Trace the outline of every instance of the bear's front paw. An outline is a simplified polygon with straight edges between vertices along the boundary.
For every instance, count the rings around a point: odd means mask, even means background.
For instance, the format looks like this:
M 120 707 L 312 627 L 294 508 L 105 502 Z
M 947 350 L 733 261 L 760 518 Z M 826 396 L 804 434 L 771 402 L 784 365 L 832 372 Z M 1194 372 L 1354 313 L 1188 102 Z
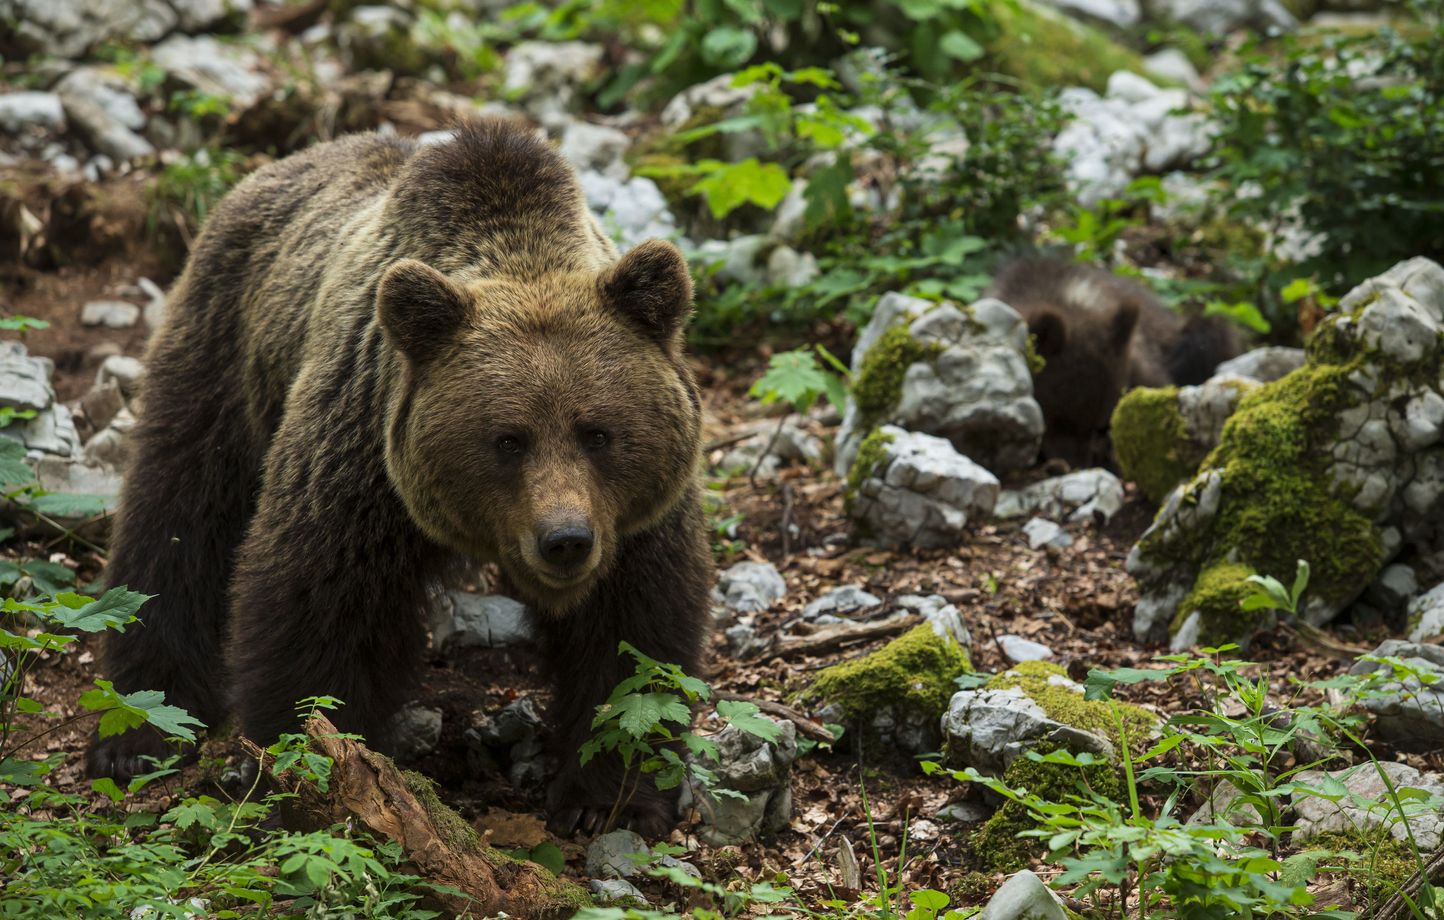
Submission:
M 607 824 L 616 809 L 616 801 L 607 801 L 586 794 L 576 786 L 564 789 L 553 788 L 547 829 L 554 835 L 565 838 L 579 830 L 588 837 L 608 830 Z M 676 796 L 655 792 L 648 794 L 638 792 L 618 813 L 612 829 L 623 828 L 633 830 L 649 840 L 664 839 L 676 822 Z
M 145 725 L 107 738 L 93 737 L 87 753 L 86 773 L 91 778 L 109 777 L 122 787 L 133 778 L 153 771 L 157 768 L 151 758 L 162 761 L 178 753 L 194 756 L 195 745 L 186 745 L 180 749 L 169 743 L 161 733 L 149 725 Z

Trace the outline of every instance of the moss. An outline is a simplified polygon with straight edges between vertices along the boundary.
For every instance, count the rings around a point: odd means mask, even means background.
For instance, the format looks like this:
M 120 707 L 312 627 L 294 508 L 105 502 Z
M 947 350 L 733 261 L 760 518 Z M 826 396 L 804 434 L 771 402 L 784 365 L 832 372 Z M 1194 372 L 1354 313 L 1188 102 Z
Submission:
M 1199 643 L 1210 646 L 1246 638 L 1259 623 L 1261 615 L 1241 610 L 1241 602 L 1255 590 L 1247 579 L 1257 574 L 1251 566 L 1236 562 L 1219 562 L 1201 572 L 1188 596 L 1179 605 L 1170 632 L 1175 633 L 1194 612 L 1200 613 Z
M 1034 87 L 1048 88 L 1082 85 L 1103 92 L 1110 74 L 1119 70 L 1144 73 L 1141 57 L 1100 31 L 1026 0 L 1017 4 L 1000 3 L 989 5 L 989 11 L 997 24 L 998 34 L 986 47 L 987 59 L 994 69 Z
M 1340 363 L 1321 363 L 1320 356 L 1311 354 L 1310 362 L 1288 376 L 1248 392 L 1225 425 L 1220 443 L 1203 461 L 1202 467 L 1221 473 L 1221 500 L 1215 517 L 1201 533 L 1208 543 L 1159 548 L 1156 535 L 1140 543 L 1141 553 L 1167 563 L 1172 558 L 1194 565 L 1210 582 L 1196 599 L 1220 614 L 1222 599 L 1237 571 L 1218 567 L 1238 560 L 1253 571 L 1290 581 L 1300 558 L 1311 565 L 1310 596 L 1332 601 L 1353 596 L 1370 582 L 1382 564 L 1380 533 L 1330 481 L 1328 447 L 1336 437 L 1339 415 L 1358 401 L 1347 377 L 1361 365 L 1359 357 Z M 1203 625 L 1207 641 L 1246 639 L 1260 615 L 1239 612 Z
M 955 642 L 938 636 L 929 624 L 923 624 L 898 637 L 872 654 L 825 668 L 801 694 L 802 699 L 823 700 L 838 705 L 849 719 L 855 722 L 866 721 L 879 711 L 894 708 L 918 713 L 935 723 L 941 718 L 957 688 L 955 679 L 973 670 L 968 652 Z
M 886 447 L 895 441 L 895 436 L 876 428 L 863 440 L 849 469 L 845 485 L 844 500 L 846 508 L 849 512 L 858 490 L 864 481 L 872 476 L 878 467 L 886 458 Z
M 1301 852 L 1318 851 L 1358 854 L 1358 859 L 1349 866 L 1348 874 L 1372 890 L 1390 890 L 1407 882 L 1413 875 L 1419 864 L 1414 852 L 1407 844 L 1394 838 L 1383 827 L 1369 830 L 1358 829 L 1345 832 L 1316 834 L 1308 839 Z
M 1198 457 L 1190 458 L 1188 448 L 1191 442 L 1178 405 L 1178 387 L 1135 388 L 1124 395 L 1115 408 L 1110 421 L 1110 435 L 1121 473 L 1136 484 L 1151 501 L 1160 504 L 1178 484 L 1187 480 L 1196 472 Z
M 1034 661 L 1021 663 L 989 680 L 986 686 L 991 689 L 1019 688 L 1043 709 L 1050 719 L 1108 738 L 1116 749 L 1121 747 L 1121 740 L 1111 706 L 1116 705 L 1127 735 L 1135 748 L 1148 737 L 1158 722 L 1157 716 L 1142 708 L 1128 703 L 1111 703 L 1100 700 L 1087 700 L 1076 690 L 1050 682 L 1050 678 L 1068 678 L 1064 667 L 1048 662 Z
M 1036 375 L 1042 372 L 1046 366 L 1046 360 L 1037 350 L 1036 335 L 1029 334 L 1025 340 L 1024 355 L 1031 374 Z
M 1012 789 L 1025 789 L 1048 802 L 1063 803 L 1074 797 L 1087 798 L 1090 793 L 1115 802 L 1123 801 L 1126 793 L 1123 780 L 1116 768 L 1106 763 L 1082 768 L 1058 764 L 1041 763 L 1020 756 L 1004 771 L 1003 780 Z M 984 823 L 972 839 L 972 846 L 984 868 L 994 872 L 1012 873 L 1027 867 L 1032 860 L 1044 854 L 1046 847 L 1043 839 L 1023 834 L 1039 827 L 1025 807 L 1009 800 Z
M 525 862 L 496 849 L 485 846 L 480 835 L 458 814 L 441 800 L 431 779 L 415 771 L 403 770 L 401 774 L 408 790 L 416 796 L 422 807 L 433 820 L 446 843 L 458 852 L 480 854 L 489 864 L 498 868 L 498 875 L 506 876 L 510 867 L 520 867 Z M 565 908 L 581 909 L 594 906 L 591 896 L 577 884 L 555 877 L 547 868 L 531 862 L 541 883 L 543 892 L 553 903 L 546 906 L 545 914 L 573 912 Z
M 977 904 L 986 902 L 999 886 L 992 875 L 975 870 L 966 873 L 949 886 L 948 893 L 952 904 Z
M 906 324 L 899 324 L 888 329 L 869 349 L 864 356 L 853 387 L 853 395 L 859 410 L 861 429 L 869 430 L 882 422 L 899 400 L 906 371 L 914 363 L 931 360 L 944 350 L 938 342 L 922 343 L 912 336 Z

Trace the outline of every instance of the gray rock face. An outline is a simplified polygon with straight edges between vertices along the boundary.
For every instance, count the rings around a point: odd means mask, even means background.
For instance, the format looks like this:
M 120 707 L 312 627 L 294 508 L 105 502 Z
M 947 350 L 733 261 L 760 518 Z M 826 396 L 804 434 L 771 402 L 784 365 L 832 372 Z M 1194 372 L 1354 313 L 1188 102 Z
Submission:
M 32 131 L 42 134 L 55 134 L 64 130 L 66 123 L 63 107 L 59 96 L 55 93 L 22 91 L 0 95 L 0 132 L 13 137 Z
M 996 517 L 1005 519 L 1037 514 L 1054 518 L 1064 518 L 1071 522 L 1106 522 L 1121 509 L 1124 501 L 1124 485 L 1117 476 L 1105 469 L 1087 469 L 1043 480 L 1020 489 L 1001 491 L 993 512 Z
M 1001 886 L 978 916 L 978 920 L 1067 920 L 1068 915 L 1057 898 L 1037 875 L 1028 870 L 1021 870 Z
M 175 10 L 163 0 L 0 0 L 0 19 L 13 24 L 16 40 L 29 51 L 64 58 L 78 58 L 103 41 L 120 38 L 147 43 L 158 40 L 179 24 Z
M 884 456 L 859 484 L 851 509 L 852 519 L 865 527 L 870 537 L 884 544 L 906 544 L 924 547 L 947 546 L 958 542 L 971 515 L 990 515 L 1001 486 L 995 475 L 956 451 L 948 440 L 925 434 L 908 432 L 891 425 L 880 429 L 893 440 L 884 446 Z
M 96 386 L 103 386 L 108 382 L 114 381 L 122 394 L 127 400 L 136 398 L 139 394 L 145 368 L 139 359 L 121 355 L 112 355 L 104 360 L 97 371 Z
M 1132 180 L 1141 175 L 1185 167 L 1209 151 L 1215 127 L 1198 113 L 1173 114 L 1189 105 L 1186 91 L 1163 89 L 1135 74 L 1121 71 L 1111 76 L 1104 97 L 1086 88 L 1069 88 L 1060 95 L 1060 103 L 1073 118 L 1054 139 L 1054 150 L 1064 161 L 1068 182 L 1081 201 L 1088 205 L 1121 194 Z
M 1399 264 L 1358 286 L 1341 300 L 1337 313 L 1326 321 L 1329 336 L 1344 353 L 1362 355 L 1362 366 L 1340 379 L 1336 430 L 1320 431 L 1316 455 L 1326 458 L 1322 481 L 1335 487 L 1333 495 L 1373 524 L 1386 562 L 1404 544 L 1432 545 L 1436 523 L 1444 512 L 1444 385 L 1436 371 L 1444 328 L 1444 267 L 1419 257 Z M 1266 502 L 1268 497 L 1231 492 L 1229 469 L 1204 469 L 1173 493 L 1129 557 L 1128 570 L 1138 580 L 1141 598 L 1135 612 L 1135 630 L 1139 637 L 1161 638 L 1205 565 L 1214 564 L 1216 548 L 1229 546 L 1227 533 L 1216 532 L 1213 523 L 1223 503 Z M 1360 571 L 1356 581 L 1309 592 L 1304 616 L 1316 626 L 1333 618 L 1371 584 L 1378 572 Z M 1180 651 L 1191 637 L 1183 628 L 1198 612 L 1177 619 L 1172 646 Z
M 530 643 L 533 635 L 524 605 L 510 598 L 497 595 L 479 595 L 450 589 L 438 597 L 431 612 L 431 627 L 433 646 L 437 651 L 469 647 L 503 647 Z
M 675 218 L 668 208 L 665 197 L 653 181 L 642 176 L 624 180 L 599 172 L 587 170 L 578 174 L 589 206 L 604 231 L 617 242 L 618 248 L 624 252 L 643 240 L 651 238 L 679 239 L 679 232 Z
M 393 741 L 397 758 L 403 761 L 414 761 L 434 751 L 440 739 L 444 714 L 439 710 L 424 707 L 418 704 L 412 704 L 402 709 L 397 715 L 393 724 Z
M 1413 675 L 1398 681 L 1388 681 L 1383 686 L 1384 695 L 1365 699 L 1364 706 L 1374 717 L 1380 736 L 1400 746 L 1412 749 L 1434 749 L 1444 742 L 1444 646 L 1414 643 L 1391 639 L 1384 642 L 1371 653 L 1371 657 L 1394 657 L 1425 675 L 1434 675 L 1434 682 L 1426 684 Z M 1388 666 L 1361 660 L 1350 669 L 1350 674 L 1361 675 L 1371 673 Z
M 876 422 L 948 439 L 958 451 L 997 474 L 1029 466 L 1036 458 L 1043 432 L 1043 416 L 1032 394 L 1032 379 L 1025 355 L 1028 332 L 1022 317 L 1001 301 L 984 298 L 966 309 L 891 293 L 882 298 L 854 348 L 851 371 L 857 380 L 869 349 L 892 327 L 905 325 L 911 337 L 926 348 L 939 350 L 935 356 L 908 366 L 896 401 Z M 836 470 L 845 477 L 866 434 L 860 408 L 850 399 L 837 440 Z
M 766 609 L 786 595 L 786 583 L 776 568 L 769 563 L 741 562 L 732 566 L 720 575 L 717 589 L 721 602 L 734 614 L 754 613 Z
M 699 115 L 707 115 L 708 123 L 745 114 L 748 101 L 761 89 L 757 84 L 741 87 L 732 86 L 735 74 L 723 74 L 704 82 L 688 87 L 670 100 L 663 109 L 660 117 L 664 126 L 675 131 L 687 125 Z M 752 157 L 765 147 L 766 139 L 758 129 L 725 133 L 721 137 L 725 159 L 736 161 Z
M 579 171 L 591 170 L 622 182 L 628 178 L 629 172 L 623 157 L 630 143 L 628 136 L 618 129 L 579 120 L 570 120 L 562 132 L 558 151 Z
M 1444 582 L 1413 600 L 1410 604 L 1408 610 L 1409 639 L 1410 643 L 1422 643 L 1434 641 L 1444 633 Z
M 650 850 L 644 838 L 635 832 L 623 829 L 600 836 L 589 845 L 586 856 L 586 869 L 589 876 L 602 879 L 618 879 L 632 877 L 640 872 L 640 866 L 628 856 L 634 855 L 648 855 Z
M 589 879 L 588 888 L 601 904 L 613 904 L 619 902 L 633 902 L 644 905 L 648 903 L 646 898 L 638 888 L 630 882 L 623 879 Z
M 1112 756 L 1114 748 L 1106 738 L 1055 721 L 1019 687 L 998 689 L 961 690 L 953 696 L 941 724 L 949 761 L 959 766 L 972 766 L 981 771 L 1001 775 L 1014 760 L 1042 744 L 1058 745 L 1072 751 Z
M 1421 852 L 1432 851 L 1444 840 L 1444 819 L 1440 816 L 1444 803 L 1444 777 L 1431 773 L 1424 773 L 1403 763 L 1380 762 L 1378 766 L 1368 763 L 1330 773 L 1307 771 L 1297 775 L 1294 781 L 1317 788 L 1328 777 L 1340 781 L 1349 791 L 1349 795 L 1335 802 L 1302 793 L 1292 796 L 1297 825 L 1292 841 L 1297 845 L 1321 833 L 1363 832 L 1385 825 L 1393 839 L 1409 843 L 1410 831 Z M 1413 789 L 1422 791 L 1428 798 L 1402 796 L 1405 814 L 1401 815 L 1391 802 L 1388 787 L 1380 774 L 1381 770 L 1397 790 Z
M 1279 379 L 1303 366 L 1306 357 L 1303 349 L 1280 346 L 1267 346 L 1254 349 L 1222 363 L 1215 370 L 1215 377 L 1241 377 L 1266 383 Z
M 575 41 L 557 43 L 529 41 L 514 45 L 508 52 L 503 64 L 503 91 L 544 124 L 558 122 L 574 109 L 578 98 L 578 92 L 599 75 L 604 52 L 603 46 Z
M 120 78 L 95 68 L 83 67 L 70 72 L 56 87 L 69 123 L 79 132 L 93 150 L 121 162 L 153 154 L 156 150 L 139 132 L 145 128 L 146 117 L 126 85 Z
M 719 846 L 740 843 L 782 829 L 790 819 L 792 807 L 790 780 L 792 765 L 797 756 L 795 726 L 790 722 L 777 722 L 781 733 L 775 742 L 768 742 L 729 726 L 712 738 L 718 749 L 718 762 L 703 758 L 701 764 L 715 773 L 718 779 L 716 789 L 741 793 L 742 798 L 720 794 L 705 788 L 685 784 L 680 804 L 683 809 L 695 807 L 703 818 L 698 836 L 711 846 Z
M 1298 21 L 1279 0 L 1149 0 L 1150 11 L 1157 17 L 1174 21 L 1205 33 L 1220 35 L 1247 28 L 1273 28 L 1288 30 L 1297 29 Z
M 96 326 L 100 325 L 116 329 L 129 328 L 136 323 L 140 315 L 140 308 L 126 301 L 90 301 L 82 307 L 81 321 L 84 326 Z
M 1128 28 L 1138 24 L 1142 12 L 1138 0 L 1046 0 L 1049 4 L 1068 14 L 1078 18 L 1119 28 Z
M 55 397 L 50 381 L 53 366 L 48 359 L 30 357 L 23 344 L 16 342 L 0 342 L 0 406 L 20 410 L 46 411 L 53 404 Z
M 1196 67 L 1184 52 L 1177 48 L 1167 47 L 1144 57 L 1144 67 L 1154 77 L 1183 84 L 1190 91 L 1199 92 L 1205 88 L 1204 82 Z
M 903 595 L 894 599 L 893 604 L 899 611 L 921 616 L 939 638 L 950 639 L 964 649 L 971 649 L 971 635 L 963 620 L 960 610 L 940 595 Z
M 270 81 L 260 73 L 260 57 L 247 48 L 233 44 L 223 43 L 208 35 L 195 36 L 174 35 L 152 49 L 153 60 L 172 77 L 193 89 L 228 98 L 235 108 L 251 107 L 270 86 Z
M 805 607 L 802 614 L 804 619 L 822 622 L 839 622 L 858 613 L 879 607 L 883 603 L 880 599 L 859 587 L 850 585 L 836 588 L 817 598 Z

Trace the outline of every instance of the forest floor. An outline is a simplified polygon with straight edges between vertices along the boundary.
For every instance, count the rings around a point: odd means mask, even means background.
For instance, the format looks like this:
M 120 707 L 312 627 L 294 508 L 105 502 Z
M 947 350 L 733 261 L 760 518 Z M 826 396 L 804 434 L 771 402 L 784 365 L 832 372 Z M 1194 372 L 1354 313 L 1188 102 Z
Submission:
M 1077 680 L 1094 668 L 1146 665 L 1164 650 L 1141 646 L 1131 634 L 1135 589 L 1122 568 L 1127 552 L 1151 520 L 1152 509 L 1131 487 L 1125 508 L 1104 527 L 1071 523 L 1072 547 L 1031 549 L 1018 522 L 977 523 L 962 546 L 949 550 L 886 550 L 857 545 L 848 538 L 840 482 L 832 472 L 793 465 L 774 478 L 752 482 L 744 475 L 711 482 L 723 517 L 736 520 L 727 536 L 716 539 L 718 569 L 745 560 L 771 562 L 787 580 L 787 595 L 755 619 L 759 639 L 788 629 L 796 634 L 800 608 L 835 586 L 856 585 L 886 601 L 904 594 L 939 594 L 958 607 L 972 636 L 972 660 L 981 672 L 997 672 L 1010 666 L 997 638 L 1010 633 L 1045 644 Z M 975 864 L 967 844 L 967 828 L 932 820 L 945 806 L 973 796 L 962 784 L 925 775 L 897 752 L 858 749 L 846 739 L 833 750 L 818 747 L 799 760 L 793 772 L 793 814 L 787 829 L 769 839 L 736 847 L 710 848 L 697 841 L 685 824 L 672 833 L 672 842 L 690 848 L 707 878 L 736 875 L 755 882 L 784 876 L 805 900 L 841 897 L 837 847 L 845 839 L 858 854 L 869 854 L 873 831 L 884 867 L 896 878 L 904 837 L 908 840 L 902 883 L 955 893 L 954 906 L 983 901 L 997 885 L 958 888 Z M 548 699 L 537 662 L 527 648 L 469 649 L 429 657 L 418 702 L 444 713 L 440 744 L 413 766 L 437 781 L 442 797 L 498 847 L 532 847 L 548 839 L 560 846 L 570 875 L 584 877 L 586 839 L 557 840 L 546 835 L 542 788 L 514 788 L 501 772 L 472 772 L 463 735 L 467 728 L 517 698 Z M 124 271 L 109 260 L 90 269 L 46 276 L 50 287 L 33 287 L 16 305 L 22 313 L 51 321 L 50 330 L 26 337 L 33 352 L 55 358 L 61 398 L 73 398 L 89 386 L 97 346 L 112 341 L 126 353 L 137 353 L 143 330 L 83 329 L 78 306 Z M 821 667 L 868 653 L 885 640 L 848 646 L 820 655 L 739 660 L 729 656 L 719 621 L 701 675 L 717 689 L 759 700 L 787 701 Z M 693 358 L 706 394 L 708 444 L 724 444 L 758 422 L 760 408 L 745 390 L 766 364 L 755 346 Z M 238 740 L 222 731 L 206 742 L 198 761 L 127 800 L 127 808 L 163 808 L 183 794 L 237 795 L 237 767 L 247 757 Z M 59 713 L 75 714 L 75 700 L 98 675 L 96 637 L 87 637 L 80 650 L 33 672 L 32 694 Z M 1281 676 L 1324 678 L 1347 670 L 1348 663 L 1300 644 L 1287 632 L 1261 636 L 1251 653 Z M 91 795 L 81 753 L 93 720 L 81 719 L 46 736 L 44 748 L 73 754 L 50 778 L 61 791 Z M 6 555 L 48 558 L 75 567 L 81 586 L 101 576 L 103 556 L 57 539 L 12 541 Z M 1147 683 L 1121 689 L 1121 697 L 1169 716 L 1195 703 L 1175 684 Z M 1398 757 L 1425 769 L 1444 769 L 1444 753 Z M 657 904 L 674 896 L 661 881 L 640 883 Z M 1365 651 L 1375 637 L 1340 634 L 1339 641 Z M 832 434 L 813 420 L 817 434 Z

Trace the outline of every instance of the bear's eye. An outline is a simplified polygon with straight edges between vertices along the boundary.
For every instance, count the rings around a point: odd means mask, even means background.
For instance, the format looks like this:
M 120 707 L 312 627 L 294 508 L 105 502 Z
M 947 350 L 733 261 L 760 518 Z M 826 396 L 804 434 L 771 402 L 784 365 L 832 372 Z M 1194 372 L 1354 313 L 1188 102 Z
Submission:
M 608 445 L 610 437 L 607 432 L 599 429 L 593 429 L 585 432 L 582 439 L 585 446 L 590 449 L 599 449 Z
M 497 439 L 496 444 L 498 451 L 505 455 L 512 456 L 520 455 L 523 449 L 523 446 L 520 438 L 513 436 L 504 436 Z

